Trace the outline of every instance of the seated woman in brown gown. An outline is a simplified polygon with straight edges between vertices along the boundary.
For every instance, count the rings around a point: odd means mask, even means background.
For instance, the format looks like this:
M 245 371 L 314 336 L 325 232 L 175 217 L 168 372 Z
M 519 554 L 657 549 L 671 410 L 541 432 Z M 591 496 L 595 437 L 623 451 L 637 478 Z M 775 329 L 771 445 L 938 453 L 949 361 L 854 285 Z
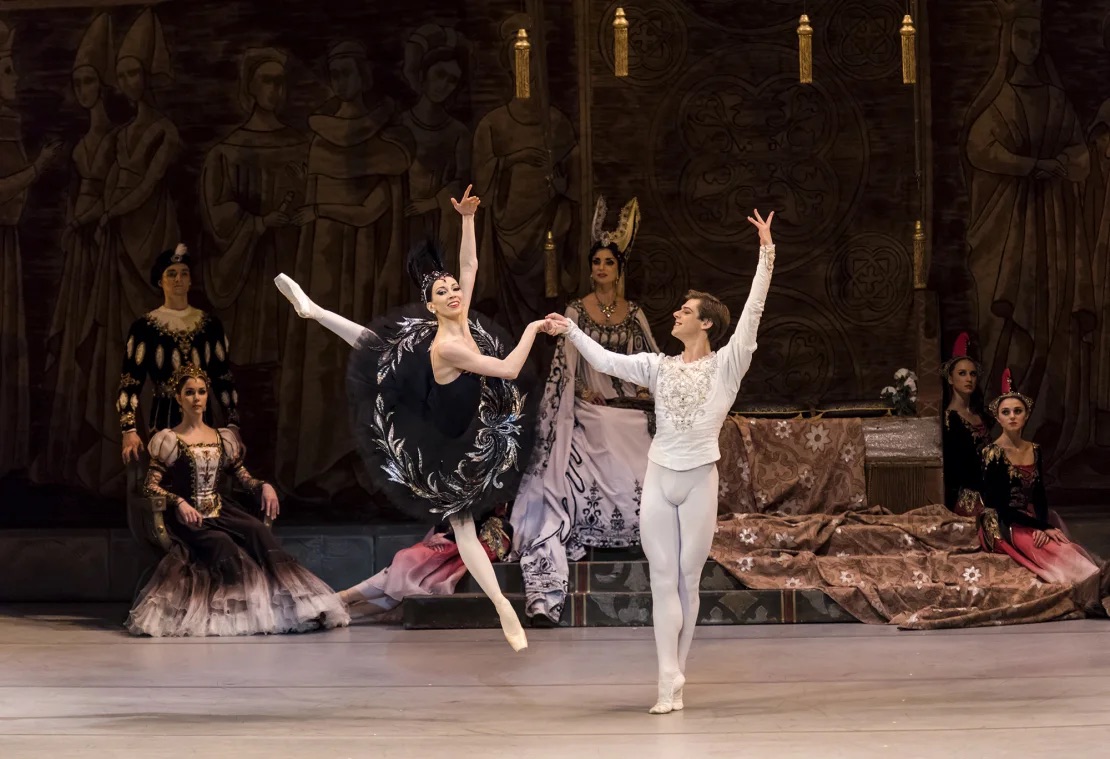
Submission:
M 230 429 L 209 427 L 203 419 L 209 398 L 210 380 L 202 370 L 192 365 L 178 369 L 172 385 L 183 416 L 180 425 L 157 432 L 149 442 L 151 461 L 145 484 L 146 495 L 166 498 L 166 527 L 174 544 L 136 600 L 126 624 L 132 634 L 159 637 L 182 636 L 224 636 L 299 632 L 346 625 L 350 617 L 337 593 L 286 553 L 261 520 L 220 492 L 230 476 L 260 502 L 264 514 L 275 519 L 280 507 L 273 487 L 252 477 L 243 464 L 245 450 Z

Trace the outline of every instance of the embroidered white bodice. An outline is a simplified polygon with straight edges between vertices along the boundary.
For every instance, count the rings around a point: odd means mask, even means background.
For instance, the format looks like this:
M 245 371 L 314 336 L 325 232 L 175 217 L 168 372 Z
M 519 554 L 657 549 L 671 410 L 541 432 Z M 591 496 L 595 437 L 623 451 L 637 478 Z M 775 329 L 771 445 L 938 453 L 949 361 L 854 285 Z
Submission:
M 686 364 L 680 356 L 666 357 L 660 362 L 656 391 L 662 411 L 671 421 L 676 430 L 684 432 L 691 428 L 699 416 L 704 415 L 706 402 L 712 392 L 717 379 L 718 367 L 717 355 L 713 353 L 698 361 Z
M 165 497 L 168 503 L 175 505 L 183 500 L 191 505 L 204 517 L 217 517 L 222 507 L 220 491 L 224 476 L 234 476 L 243 487 L 256 495 L 264 483 L 253 478 L 243 465 L 244 450 L 238 443 L 234 434 L 228 428 L 218 428 L 218 442 L 187 444 L 170 429 L 159 430 L 151 439 L 148 448 L 151 458 L 143 491 L 148 495 Z M 187 463 L 189 475 L 188 492 L 185 492 L 184 483 L 173 484 L 173 477 L 167 477 L 183 460 Z
M 648 455 L 652 462 L 677 471 L 684 471 L 717 461 L 720 457 L 718 441 L 721 426 L 731 407 L 757 347 L 757 332 L 769 288 L 776 250 L 772 245 L 760 247 L 759 262 L 749 296 L 734 333 L 724 348 L 695 362 L 687 363 L 679 356 L 668 357 L 658 354 L 622 355 L 605 350 L 572 323 L 567 335 L 584 359 L 597 370 L 650 389 L 655 399 L 657 431 Z

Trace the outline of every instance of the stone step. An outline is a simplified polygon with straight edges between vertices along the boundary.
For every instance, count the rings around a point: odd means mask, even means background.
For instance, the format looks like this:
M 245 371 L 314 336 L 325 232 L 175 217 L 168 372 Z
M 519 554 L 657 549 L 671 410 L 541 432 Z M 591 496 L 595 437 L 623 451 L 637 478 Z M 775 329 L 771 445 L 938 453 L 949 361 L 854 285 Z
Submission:
M 571 562 L 569 566 L 568 592 L 646 592 L 650 591 L 648 563 L 642 558 L 637 560 L 621 561 L 589 561 Z M 744 586 L 715 561 L 708 561 L 704 568 L 700 585 L 702 591 L 744 590 Z M 496 563 L 494 568 L 501 590 L 506 593 L 523 593 L 523 578 L 520 565 L 516 563 Z M 481 593 L 481 589 L 471 575 L 467 574 L 460 582 L 455 593 Z
M 702 590 L 698 625 L 715 625 L 853 622 L 854 618 L 818 589 L 774 590 Z M 499 627 L 498 617 L 490 601 L 481 593 L 457 593 L 451 596 L 410 597 L 403 604 L 403 622 L 406 629 L 482 629 Z M 559 627 L 618 627 L 651 625 L 651 592 L 616 592 L 595 591 L 569 593 Z M 521 619 L 525 620 L 523 595 L 512 593 L 507 595 Z

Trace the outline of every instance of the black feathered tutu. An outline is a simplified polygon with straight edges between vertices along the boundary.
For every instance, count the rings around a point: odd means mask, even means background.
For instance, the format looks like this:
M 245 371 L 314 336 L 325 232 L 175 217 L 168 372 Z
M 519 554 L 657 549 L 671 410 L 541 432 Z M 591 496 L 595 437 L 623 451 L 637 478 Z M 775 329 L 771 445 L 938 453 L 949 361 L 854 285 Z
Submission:
M 447 386 L 435 383 L 429 351 L 438 326 L 422 304 L 412 304 L 379 317 L 370 324 L 350 356 L 347 375 L 347 391 L 351 412 L 351 425 L 358 450 L 375 482 L 396 508 L 421 521 L 435 523 L 455 514 L 469 514 L 477 521 L 500 504 L 512 501 L 531 454 L 540 396 L 533 374 L 522 372 L 517 380 L 509 381 L 465 373 Z M 504 358 L 516 343 L 493 321 L 471 311 L 469 329 L 482 354 Z

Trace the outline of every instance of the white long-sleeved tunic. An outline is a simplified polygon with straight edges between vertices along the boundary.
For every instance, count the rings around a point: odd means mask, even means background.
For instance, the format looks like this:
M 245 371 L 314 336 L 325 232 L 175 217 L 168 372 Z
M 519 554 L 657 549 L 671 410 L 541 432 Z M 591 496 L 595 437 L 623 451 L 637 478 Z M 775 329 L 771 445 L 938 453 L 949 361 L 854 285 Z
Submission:
M 732 405 L 757 347 L 757 332 L 769 289 L 775 254 L 774 245 L 760 247 L 759 262 L 749 295 L 735 332 L 723 349 L 688 364 L 681 357 L 645 353 L 626 355 L 607 351 L 585 334 L 572 321 L 567 335 L 583 358 L 598 371 L 650 389 L 655 399 L 657 431 L 649 451 L 649 460 L 668 469 L 684 471 L 717 461 L 720 457 L 718 441 L 720 428 Z

